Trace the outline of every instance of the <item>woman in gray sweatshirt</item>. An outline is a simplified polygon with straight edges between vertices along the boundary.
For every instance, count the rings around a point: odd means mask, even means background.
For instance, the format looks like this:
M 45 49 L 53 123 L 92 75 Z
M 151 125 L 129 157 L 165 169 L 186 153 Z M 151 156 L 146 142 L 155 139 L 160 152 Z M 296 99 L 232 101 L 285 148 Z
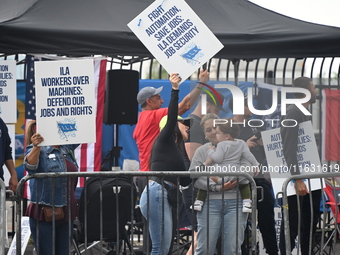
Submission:
M 197 213 L 198 230 L 197 237 L 197 247 L 195 255 L 212 255 L 215 251 L 217 241 L 223 230 L 223 250 L 225 255 L 241 254 L 241 245 L 244 239 L 244 232 L 248 213 L 242 213 L 242 199 L 239 192 L 236 181 L 230 181 L 223 184 L 219 184 L 205 176 L 201 176 L 195 180 L 194 186 L 199 189 L 208 190 L 209 202 L 205 203 L 201 211 Z M 213 114 L 206 114 L 200 122 L 206 137 L 210 142 L 199 147 L 196 151 L 191 162 L 190 171 L 198 172 L 202 167 L 208 156 L 207 152 L 210 147 L 217 144 L 216 133 L 216 127 L 213 120 L 219 117 Z M 206 182 L 209 182 L 208 187 Z M 225 199 L 222 201 L 222 196 Z

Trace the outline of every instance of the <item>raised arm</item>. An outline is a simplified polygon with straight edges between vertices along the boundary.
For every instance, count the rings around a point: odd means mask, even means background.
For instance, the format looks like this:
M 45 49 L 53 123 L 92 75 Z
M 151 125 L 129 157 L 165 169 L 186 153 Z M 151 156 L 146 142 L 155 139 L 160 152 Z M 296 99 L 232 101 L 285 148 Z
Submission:
M 203 88 L 204 85 L 200 83 L 207 83 L 209 80 L 209 73 L 207 70 L 203 70 L 201 69 L 199 77 L 200 84 L 197 84 L 196 88 L 191 91 L 188 95 L 184 97 L 182 101 L 179 103 L 178 110 L 178 115 L 182 115 L 183 114 L 191 108 L 194 103 L 195 105 L 195 103 L 199 97 L 201 92 L 201 89 L 199 88 Z
M 160 134 L 160 139 L 167 139 L 165 140 L 171 139 L 171 137 L 177 124 L 177 120 L 178 116 L 177 111 L 178 113 L 178 96 L 180 83 L 181 79 L 177 73 L 174 73 L 170 75 L 169 79 L 172 85 L 171 97 L 170 100 L 168 108 L 168 118 L 165 126 L 162 130 Z

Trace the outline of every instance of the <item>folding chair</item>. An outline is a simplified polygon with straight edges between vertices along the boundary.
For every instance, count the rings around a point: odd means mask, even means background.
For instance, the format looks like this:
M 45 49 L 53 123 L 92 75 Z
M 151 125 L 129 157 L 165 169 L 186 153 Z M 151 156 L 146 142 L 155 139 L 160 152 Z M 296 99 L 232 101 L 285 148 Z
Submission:
M 126 244 L 130 250 L 130 254 L 133 254 L 133 252 L 126 228 L 128 221 L 131 220 L 132 215 L 131 211 L 135 209 L 136 195 L 136 188 L 129 177 L 94 177 L 88 179 L 81 195 L 79 203 L 79 215 L 78 238 L 77 242 L 79 251 L 79 244 L 90 243 L 89 247 L 92 248 L 92 243 L 101 245 L 101 240 L 108 244 L 104 249 L 108 251 L 114 248 L 120 251 L 123 243 L 124 245 L 123 254 L 126 254 Z M 103 247 L 99 248 L 103 250 Z
M 340 185 L 336 177 L 331 179 L 325 179 L 326 185 L 324 189 L 325 204 L 324 206 L 321 200 L 320 210 L 322 214 L 319 220 L 318 228 L 314 236 L 313 245 L 313 254 L 321 254 L 328 255 L 333 254 L 335 247 L 336 239 L 339 238 L 340 230 L 339 226 L 340 222 L 339 205 L 340 207 Z

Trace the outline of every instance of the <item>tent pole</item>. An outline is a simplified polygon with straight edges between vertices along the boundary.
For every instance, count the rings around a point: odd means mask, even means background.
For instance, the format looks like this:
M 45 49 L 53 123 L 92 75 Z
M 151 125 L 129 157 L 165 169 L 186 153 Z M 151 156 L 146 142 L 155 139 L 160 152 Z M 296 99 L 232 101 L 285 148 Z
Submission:
M 235 82 L 235 86 L 237 86 L 238 88 L 239 84 L 238 76 L 239 72 L 239 63 L 240 63 L 239 59 L 233 59 L 232 62 L 234 66 L 234 72 Z

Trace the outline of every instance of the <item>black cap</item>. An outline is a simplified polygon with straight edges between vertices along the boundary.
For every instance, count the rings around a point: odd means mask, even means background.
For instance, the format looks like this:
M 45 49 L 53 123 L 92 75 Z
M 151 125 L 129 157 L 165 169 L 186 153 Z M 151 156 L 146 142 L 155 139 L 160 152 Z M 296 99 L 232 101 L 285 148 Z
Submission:
M 187 118 L 182 118 L 178 119 L 178 121 L 183 123 L 185 125 L 189 127 L 191 127 L 193 119 L 189 117 L 185 117 Z

